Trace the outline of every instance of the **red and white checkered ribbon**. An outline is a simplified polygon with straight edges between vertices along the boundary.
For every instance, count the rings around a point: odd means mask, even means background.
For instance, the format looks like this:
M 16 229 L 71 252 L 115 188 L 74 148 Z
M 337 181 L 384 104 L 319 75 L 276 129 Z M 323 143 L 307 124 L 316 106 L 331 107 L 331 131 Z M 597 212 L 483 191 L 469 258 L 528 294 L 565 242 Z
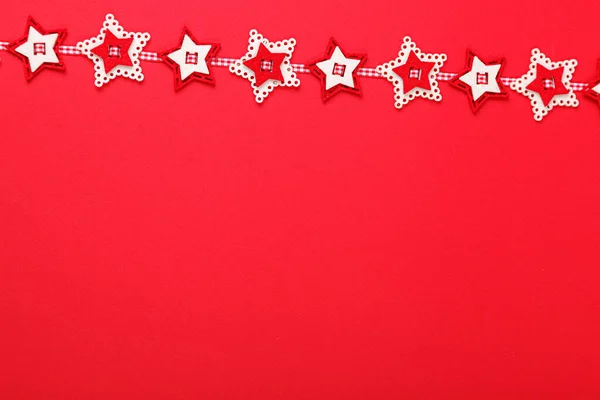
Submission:
M 62 45 L 58 47 L 58 53 L 66 55 L 81 55 L 82 53 L 74 46 Z M 144 61 L 159 62 L 163 62 L 160 58 L 157 53 L 151 52 L 146 52 L 142 51 L 140 54 L 140 60 Z M 0 50 L 6 50 L 7 43 L 0 42 Z
M 198 53 L 192 52 L 187 52 L 186 55 L 186 61 L 185 59 L 186 64 L 198 64 Z
M 227 58 L 213 58 L 210 65 L 217 67 L 228 67 L 238 61 L 237 59 Z M 357 76 L 373 78 L 382 78 L 382 75 L 377 72 L 375 68 L 360 68 L 357 72 Z M 74 46 L 62 45 L 58 47 L 58 53 L 66 55 L 81 55 L 82 53 Z M 146 52 L 142 51 L 139 58 L 143 61 L 156 62 L 163 62 L 156 52 Z M 439 72 L 436 79 L 441 82 L 449 81 L 454 78 L 458 74 L 445 72 Z M 292 70 L 297 73 L 310 73 L 310 69 L 305 64 L 292 64 Z M 572 82 L 569 84 L 574 91 L 583 91 L 589 86 L 586 83 Z M 501 77 L 502 84 L 509 86 L 511 82 L 515 82 L 517 78 Z M 7 51 L 8 42 L 0 42 L 0 51 Z
M 555 88 L 554 78 L 546 78 L 542 80 L 544 89 L 551 89 Z
M 343 76 L 345 72 L 346 67 L 345 65 L 337 64 L 337 62 L 334 66 L 333 73 L 334 75 L 338 75 Z
M 34 53 L 34 55 L 40 54 L 45 55 L 46 49 L 46 44 L 44 43 L 34 43 L 34 49 L 33 47 Z
M 109 57 L 116 57 L 120 58 L 120 47 L 114 46 L 109 46 Z
M 440 72 L 438 75 L 438 81 L 449 81 L 458 75 L 454 73 Z M 588 83 L 572 82 L 571 81 L 570 86 L 574 91 L 582 91 L 588 87 Z M 517 78 L 500 77 L 501 81 L 505 86 L 509 86 L 513 82 L 517 81 Z
M 273 61 L 263 60 L 262 60 L 260 64 L 260 67 L 261 71 L 272 71 L 273 67 Z
M 488 74 L 486 73 L 479 73 L 479 71 L 476 75 L 476 82 L 477 84 L 486 85 L 488 84 Z
M 410 68 L 409 73 L 409 78 L 420 80 L 421 74 L 421 69 Z

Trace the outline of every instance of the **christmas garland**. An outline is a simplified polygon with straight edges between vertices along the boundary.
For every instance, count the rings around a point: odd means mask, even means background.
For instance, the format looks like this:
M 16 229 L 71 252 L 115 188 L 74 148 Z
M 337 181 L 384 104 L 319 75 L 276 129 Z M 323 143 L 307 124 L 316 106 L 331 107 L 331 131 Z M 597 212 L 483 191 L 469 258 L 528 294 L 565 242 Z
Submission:
M 320 79 L 323 102 L 342 92 L 363 95 L 358 77 L 383 78 L 391 82 L 394 88 L 395 107 L 400 109 L 418 97 L 436 101 L 443 99 L 437 82 L 446 82 L 466 93 L 472 110 L 475 114 L 489 98 L 508 98 L 507 87 L 529 98 L 535 120 L 540 121 L 556 106 L 578 107 L 579 102 L 574 92 L 579 92 L 600 103 L 600 62 L 596 79 L 586 83 L 570 82 L 578 62 L 574 59 L 554 62 L 537 49 L 533 49 L 528 72 L 519 78 L 501 77 L 505 61 L 501 58 L 485 61 L 471 50 L 467 51 L 466 67 L 459 74 L 440 71 L 447 58 L 445 54 L 424 53 L 409 37 L 405 37 L 397 58 L 374 68 L 365 68 L 366 55 L 345 52 L 335 39 L 330 39 L 323 56 L 308 64 L 292 64 L 291 60 L 296 42 L 293 38 L 272 42 L 254 30 L 250 31 L 248 52 L 239 59 L 217 57 L 221 44 L 198 41 L 185 27 L 177 46 L 159 53 L 143 51 L 150 38 L 150 33 L 124 31 L 113 15 L 108 14 L 98 35 L 71 46 L 63 45 L 67 30 L 46 30 L 29 16 L 24 36 L 13 42 L 0 42 L 0 49 L 12 53 L 23 60 L 27 82 L 45 69 L 65 70 L 63 55 L 85 55 L 94 63 L 95 86 L 101 87 L 119 76 L 142 82 L 144 78 L 140 61 L 163 62 L 173 70 L 175 90 L 179 90 L 193 81 L 214 85 L 215 81 L 210 67 L 228 67 L 231 72 L 249 81 L 256 101 L 260 104 L 277 86 L 297 87 L 301 83 L 296 74 L 310 73 Z

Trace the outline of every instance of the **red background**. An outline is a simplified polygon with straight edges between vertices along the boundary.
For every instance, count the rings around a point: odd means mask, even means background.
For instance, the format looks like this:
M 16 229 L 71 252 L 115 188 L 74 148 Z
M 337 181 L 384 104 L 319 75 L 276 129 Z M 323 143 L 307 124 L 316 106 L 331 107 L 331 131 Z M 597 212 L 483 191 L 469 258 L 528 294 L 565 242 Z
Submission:
M 45 71 L 27 85 L 19 59 L 3 52 L 0 67 L 0 398 L 9 399 L 597 399 L 600 395 L 600 251 L 600 162 L 600 115 L 597 104 L 582 97 L 578 109 L 557 108 L 541 123 L 534 122 L 528 100 L 512 91 L 509 101 L 490 100 L 474 118 L 463 93 L 442 83 L 443 103 L 416 100 L 400 112 L 393 107 L 393 86 L 385 80 L 362 78 L 364 98 L 342 94 L 323 105 L 317 78 L 300 74 L 301 88 L 277 88 L 262 105 L 256 105 L 248 82 L 221 68 L 215 68 L 216 88 L 194 83 L 175 95 L 171 70 L 162 64 L 143 62 L 144 83 L 118 79 L 100 90 L 93 85 L 93 63 L 84 57 L 66 57 L 67 72 Z M 293 62 L 309 62 L 322 55 L 331 35 L 349 52 L 368 53 L 368 67 L 394 58 L 406 33 L 426 52 L 446 52 L 445 72 L 462 70 L 467 45 L 485 57 L 507 56 L 506 76 L 519 76 L 527 70 L 531 48 L 538 47 L 553 59 L 578 58 L 575 81 L 588 81 L 595 75 L 597 25 L 588 22 L 600 9 L 596 1 L 551 2 L 506 0 L 501 2 L 341 1 L 86 1 L 6 1 L 0 14 L 0 40 L 20 38 L 30 12 L 46 29 L 68 28 L 67 45 L 97 35 L 106 13 L 112 11 L 126 29 L 152 33 L 147 50 L 158 51 L 175 46 L 185 23 L 199 39 L 222 43 L 221 57 L 239 57 L 246 52 L 248 33 L 254 27 L 273 41 L 294 36 L 298 40 Z

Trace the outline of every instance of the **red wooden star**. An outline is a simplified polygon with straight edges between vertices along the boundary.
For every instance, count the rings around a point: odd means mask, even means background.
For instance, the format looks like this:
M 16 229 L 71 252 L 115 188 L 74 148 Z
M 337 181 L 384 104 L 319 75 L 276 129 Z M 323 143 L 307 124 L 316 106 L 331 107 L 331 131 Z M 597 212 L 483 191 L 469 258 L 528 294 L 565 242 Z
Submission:
M 435 66 L 435 62 L 431 62 L 421 61 L 415 52 L 411 51 L 406 62 L 404 64 L 392 69 L 392 71 L 402 78 L 404 89 L 404 94 L 408 93 L 415 88 L 420 88 L 426 90 L 431 90 L 431 86 L 429 78 L 429 73 Z
M 554 96 L 564 94 L 569 94 L 569 89 L 562 83 L 562 78 L 564 71 L 564 66 L 550 70 L 538 63 L 536 66 L 536 78 L 525 89 L 535 92 L 539 94 L 545 106 L 548 106 Z
M 255 76 L 255 86 L 259 87 L 267 81 L 271 79 L 283 83 L 284 79 L 281 69 L 281 66 L 287 54 L 285 53 L 272 53 L 262 42 L 255 57 L 242 63 L 254 72 Z
M 595 88 L 600 87 L 600 61 L 599 59 L 597 70 L 598 71 L 596 77 L 592 82 L 588 83 L 588 86 L 584 93 L 587 97 L 591 98 L 598 102 L 599 106 L 600 104 L 600 93 L 597 92 L 598 89 L 594 90 Z
M 103 59 L 105 73 L 107 74 L 118 66 L 133 66 L 133 63 L 129 55 L 129 50 L 133 41 L 133 37 L 121 39 L 116 37 L 111 31 L 107 29 L 104 42 L 94 48 L 90 49 L 91 52 L 99 57 Z

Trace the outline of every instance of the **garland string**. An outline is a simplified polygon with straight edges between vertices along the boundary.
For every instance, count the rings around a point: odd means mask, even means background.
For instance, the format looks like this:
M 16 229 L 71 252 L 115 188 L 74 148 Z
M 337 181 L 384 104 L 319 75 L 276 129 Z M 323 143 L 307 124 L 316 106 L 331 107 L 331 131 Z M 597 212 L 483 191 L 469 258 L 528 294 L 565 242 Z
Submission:
M 228 67 L 238 61 L 237 59 L 220 57 L 211 58 L 211 65 L 217 67 Z M 59 53 L 65 55 L 78 56 L 83 54 L 75 46 L 65 45 L 61 45 L 57 47 Z M 141 51 L 140 56 L 140 60 L 151 62 L 164 62 L 156 52 Z M 357 74 L 359 76 L 373 78 L 384 78 L 373 68 L 359 68 Z M 438 74 L 437 80 L 446 82 L 452 80 L 458 74 L 443 71 Z M 297 73 L 310 73 L 308 66 L 304 64 L 291 64 L 293 71 Z M 588 83 L 571 82 L 570 85 L 574 91 L 583 91 L 588 88 Z M 501 77 L 502 84 L 509 85 L 517 80 L 517 78 Z M 7 47 L 9 43 L 0 41 L 0 51 L 8 51 Z

